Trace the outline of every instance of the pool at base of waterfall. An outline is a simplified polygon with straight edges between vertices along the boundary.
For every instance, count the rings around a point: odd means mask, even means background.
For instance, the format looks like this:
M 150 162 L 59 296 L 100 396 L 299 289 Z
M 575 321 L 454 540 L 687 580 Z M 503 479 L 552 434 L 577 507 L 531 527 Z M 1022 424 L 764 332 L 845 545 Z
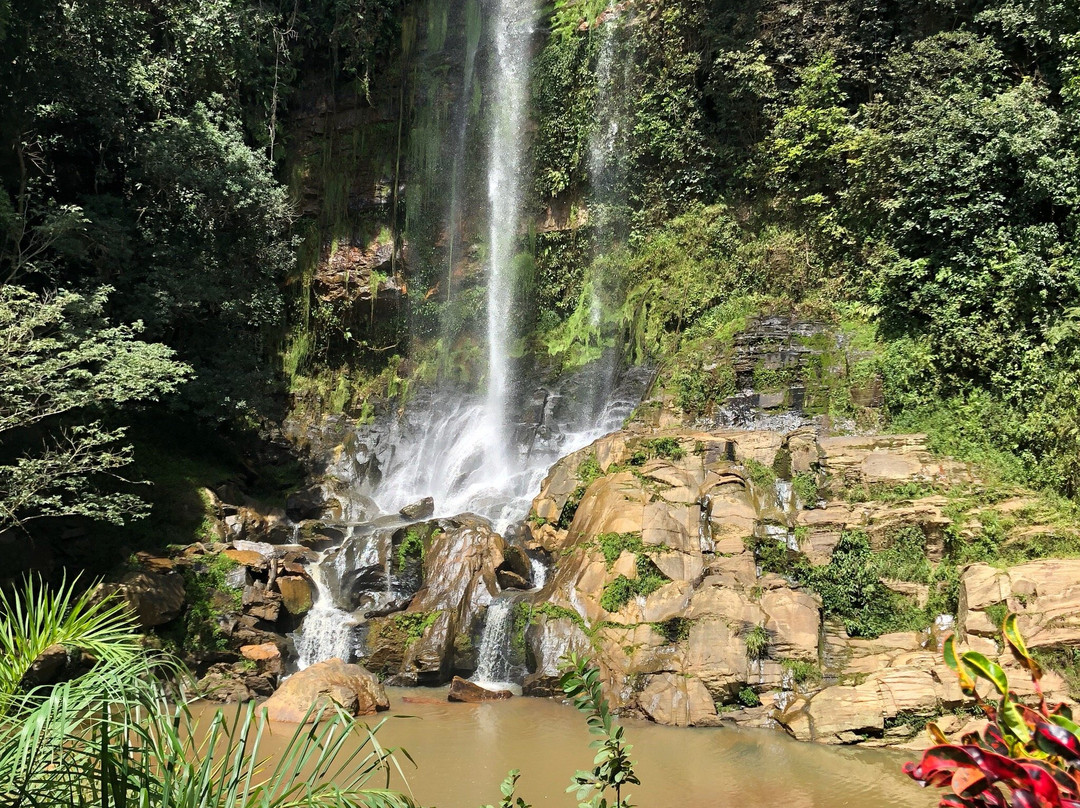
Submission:
M 633 720 L 622 721 L 642 783 L 627 790 L 634 805 L 708 808 L 726 804 L 755 808 L 930 808 L 937 799 L 901 773 L 900 766 L 912 756 L 893 751 L 803 744 L 774 731 L 731 728 L 679 729 Z M 583 715 L 570 706 L 553 700 L 522 697 L 480 704 L 448 703 L 445 688 L 387 688 L 392 710 L 364 719 L 371 725 L 389 716 L 377 736 L 384 746 L 405 748 L 416 763 L 414 768 L 404 756 L 398 757 L 417 804 L 451 808 L 468 808 L 500 802 L 499 785 L 511 768 L 522 770 L 517 794 L 538 808 L 575 805 L 576 799 L 565 791 L 576 769 L 592 769 L 593 752 Z M 295 727 L 275 724 L 272 743 L 283 747 Z M 197 705 L 197 714 L 206 722 L 212 713 L 211 705 Z M 396 773 L 390 786 L 400 789 L 407 787 Z

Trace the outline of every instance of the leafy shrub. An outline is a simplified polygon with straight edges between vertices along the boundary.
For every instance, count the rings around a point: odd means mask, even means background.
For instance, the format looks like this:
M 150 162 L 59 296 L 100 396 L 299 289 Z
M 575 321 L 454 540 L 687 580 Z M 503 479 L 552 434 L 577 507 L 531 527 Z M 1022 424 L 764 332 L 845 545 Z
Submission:
M 651 439 L 642 441 L 631 455 L 629 462 L 630 466 L 641 466 L 649 460 L 657 457 L 675 460 L 680 460 L 685 456 L 685 452 L 675 438 L 665 438 Z
M 781 666 L 784 671 L 790 674 L 792 682 L 797 685 L 808 683 L 813 683 L 820 682 L 822 678 L 822 673 L 819 665 L 810 661 L 798 659 L 785 659 L 781 661 Z
M 404 633 L 406 640 L 406 644 L 410 644 L 420 639 L 429 628 L 433 625 L 440 615 L 441 611 L 433 611 L 429 612 L 402 612 L 393 616 L 393 620 L 397 629 Z
M 795 475 L 792 479 L 792 486 L 795 493 L 802 505 L 809 508 L 816 506 L 820 499 L 820 495 L 815 475 L 803 472 Z
M 541 614 L 552 620 L 563 619 L 569 619 L 583 629 L 585 628 L 585 622 L 583 617 L 574 610 L 548 602 L 533 605 L 532 609 L 535 622 L 535 616 Z
M 398 570 L 404 569 L 409 559 L 418 559 L 422 562 L 426 554 L 426 550 L 424 542 L 424 538 L 420 530 L 413 528 L 409 528 L 397 549 L 397 566 Z
M 1016 615 L 1008 615 L 1002 623 L 1002 640 L 1031 677 L 1039 700 L 1037 710 L 1016 701 L 1004 671 L 999 665 L 976 651 L 958 654 L 952 634 L 944 641 L 944 661 L 957 675 L 963 693 L 973 699 L 990 723 L 983 731 L 965 736 L 960 744 L 949 743 L 939 728 L 931 722 L 927 728 L 936 745 L 927 750 L 918 763 L 908 762 L 903 771 L 919 783 L 952 790 L 939 801 L 941 808 L 1029 808 L 1036 806 L 1072 806 L 1080 800 L 1080 725 L 1074 722 L 1069 708 L 1063 704 L 1048 706 L 1041 690 L 1042 667 L 1028 650 L 1017 628 Z M 988 681 L 1001 700 L 995 703 L 983 699 L 976 690 L 977 679 Z
M 605 586 L 601 597 L 600 606 L 609 612 L 616 612 L 637 596 L 648 596 L 669 581 L 652 561 L 640 555 L 637 560 L 637 578 L 630 579 L 623 575 L 619 575 L 616 579 Z
M 811 567 L 802 562 L 795 575 L 821 596 L 825 613 L 841 618 L 851 636 L 872 637 L 896 631 L 920 629 L 929 624 L 931 618 L 906 598 L 889 590 L 880 581 L 881 571 L 870 548 L 868 537 L 860 531 L 846 531 L 842 535 L 827 566 Z
M 576 474 L 579 483 L 570 495 L 563 507 L 559 518 L 556 523 L 556 527 L 560 529 L 568 529 L 586 491 L 593 482 L 603 476 L 604 473 L 596 459 L 595 455 L 590 454 L 579 464 Z
M 757 707 L 761 705 L 760 699 L 757 693 L 753 688 L 746 686 L 741 689 L 736 696 L 738 703 L 745 707 L 750 708 Z
M 396 765 L 392 751 L 375 742 L 375 733 L 335 704 L 314 705 L 295 731 L 275 740 L 274 763 L 266 765 L 271 752 L 261 743 L 272 734 L 265 713 L 252 702 L 237 712 L 236 705 L 214 711 L 205 722 L 195 718 L 186 703 L 173 704 L 160 677 L 185 674 L 178 662 L 147 650 L 126 604 L 110 598 L 93 603 L 92 589 L 77 597 L 72 583 L 53 593 L 29 585 L 24 593 L 0 596 L 0 789 L 5 805 L 32 805 L 44 808 L 68 808 L 72 806 L 201 805 L 225 808 L 367 805 L 373 808 L 412 808 L 411 799 L 384 787 Z M 97 660 L 90 669 L 55 685 L 25 691 L 18 686 L 45 649 L 56 644 L 88 650 Z M 311 763 L 325 776 L 311 778 Z
M 622 789 L 625 785 L 640 784 L 629 754 L 631 747 L 623 741 L 622 728 L 614 725 L 609 706 L 603 695 L 598 670 L 576 655 L 571 655 L 564 665 L 561 683 L 564 692 L 578 710 L 587 715 L 587 722 L 590 733 L 600 737 L 590 745 L 598 750 L 594 760 L 595 766 L 591 772 L 579 771 L 575 773 L 569 791 L 576 791 L 580 805 L 608 806 L 603 794 L 609 789 L 614 790 L 615 799 L 610 808 L 630 808 L 628 802 L 623 800 Z M 592 800 L 585 800 L 591 794 Z
M 665 638 L 667 642 L 672 644 L 687 640 L 694 621 L 690 619 L 679 617 L 675 617 L 663 622 L 651 624 L 652 628 L 658 633 Z
M 229 612 L 239 612 L 242 607 L 242 591 L 227 584 L 227 574 L 238 566 L 236 562 L 221 553 L 183 568 L 187 607 L 182 623 L 178 623 L 174 631 L 179 630 L 180 637 L 169 637 L 176 640 L 177 646 L 194 650 L 224 650 L 227 646 L 227 640 L 220 627 L 220 618 Z
M 595 542 L 602 554 L 609 569 L 625 550 L 638 554 L 645 552 L 645 547 L 639 534 L 631 533 L 618 534 L 614 533 L 603 533 L 596 537 Z
M 773 469 L 751 458 L 749 458 L 744 461 L 743 465 L 751 482 L 758 487 L 770 487 L 774 485 L 777 479 L 777 475 Z

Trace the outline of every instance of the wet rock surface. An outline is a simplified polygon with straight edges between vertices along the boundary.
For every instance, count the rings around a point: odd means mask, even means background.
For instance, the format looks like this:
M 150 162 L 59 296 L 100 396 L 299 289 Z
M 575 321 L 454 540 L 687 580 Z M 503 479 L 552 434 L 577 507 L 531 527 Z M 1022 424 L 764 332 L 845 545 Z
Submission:
M 508 690 L 491 690 L 459 677 L 454 677 L 451 683 L 447 698 L 451 702 L 476 703 L 504 700 L 513 697 L 513 692 Z
M 926 744 L 920 735 L 925 718 L 944 715 L 945 726 L 962 729 L 950 716 L 964 701 L 954 677 L 941 660 L 939 645 L 947 630 L 934 628 L 865 639 L 849 637 L 843 626 L 823 619 L 820 598 L 782 576 L 761 570 L 760 552 L 779 552 L 793 562 L 826 566 L 845 531 L 865 533 L 873 553 L 886 551 L 899 535 L 920 536 L 919 552 L 932 561 L 941 558 L 950 517 L 939 491 L 976 482 L 968 466 L 931 455 L 921 435 L 820 438 L 810 429 L 785 433 L 766 431 L 629 430 L 609 436 L 555 465 L 533 504 L 530 545 L 551 553 L 556 563 L 542 595 L 548 606 L 528 628 L 536 672 L 526 679 L 525 693 L 554 693 L 552 656 L 582 644 L 601 669 L 607 695 L 617 709 L 671 725 L 733 724 L 778 727 L 801 739 L 827 743 Z M 1020 613 L 1022 627 L 1034 645 L 1067 646 L 1080 639 L 1075 630 L 1080 561 L 1043 560 L 1002 570 L 980 564 L 962 569 L 959 625 L 961 644 L 988 653 L 1012 673 L 1018 691 L 1024 692 L 1025 677 L 989 638 L 997 632 L 985 611 L 1007 607 Z M 926 607 L 930 586 L 886 580 L 882 586 L 914 607 Z M 813 502 L 802 503 L 783 475 L 812 477 L 816 494 Z M 857 501 L 849 491 L 893 491 L 903 484 L 914 494 Z M 1052 676 L 1044 682 L 1055 698 L 1068 698 L 1064 680 Z
M 287 512 L 216 500 L 215 540 L 190 546 L 168 558 L 147 556 L 115 586 L 148 625 L 169 627 L 189 618 L 187 576 L 227 566 L 211 598 L 219 647 L 194 659 L 204 692 L 231 702 L 268 696 L 295 659 L 294 633 L 313 612 L 344 632 L 340 665 L 359 662 L 392 685 L 452 684 L 463 700 L 492 696 L 463 678 L 476 675 L 487 630 L 499 619 L 506 621 L 503 653 L 525 695 L 560 697 L 559 662 L 568 652 L 589 656 L 600 668 L 606 694 L 617 711 L 670 725 L 773 727 L 809 742 L 923 746 L 922 725 L 932 716 L 953 735 L 971 723 L 953 676 L 940 659 L 940 641 L 953 626 L 951 617 L 925 629 L 863 639 L 823 614 L 822 599 L 787 575 L 769 571 L 765 555 L 818 569 L 828 566 L 848 533 L 864 534 L 871 554 L 887 553 L 902 534 L 931 563 L 945 558 L 948 537 L 977 538 L 981 525 L 1033 507 L 1025 497 L 980 506 L 989 516 L 958 523 L 951 490 L 976 490 L 981 482 L 969 466 L 930 453 L 921 435 L 836 435 L 803 419 L 795 429 L 688 429 L 662 407 L 658 417 L 645 417 L 558 460 L 538 487 L 528 520 L 501 529 L 474 513 L 432 518 L 438 500 L 416 499 L 386 517 L 361 492 L 366 476 L 389 468 L 388 444 L 364 447 L 359 432 L 343 422 L 335 438 L 330 478 L 291 497 Z M 1016 611 L 1030 646 L 1048 652 L 1080 646 L 1080 560 L 1042 559 L 1003 568 L 979 563 L 960 568 L 955 626 L 962 648 L 977 649 L 1002 663 L 1021 696 L 1029 695 L 1026 678 L 993 642 L 1002 610 Z M 917 610 L 934 601 L 937 584 L 882 576 L 882 591 Z M 529 441 L 545 442 L 543 424 L 563 407 L 548 390 L 535 396 Z M 289 696 L 291 715 L 328 695 L 339 685 L 325 684 Z M 1052 699 L 1068 698 L 1065 680 L 1048 673 L 1043 685 Z M 801 364 L 810 354 L 794 348 L 780 359 Z M 747 356 L 760 358 L 765 342 L 747 342 Z M 1029 533 L 1075 528 L 1032 523 Z M 379 701 L 356 695 L 356 710 Z M 546 584 L 542 580 L 534 559 L 546 560 Z

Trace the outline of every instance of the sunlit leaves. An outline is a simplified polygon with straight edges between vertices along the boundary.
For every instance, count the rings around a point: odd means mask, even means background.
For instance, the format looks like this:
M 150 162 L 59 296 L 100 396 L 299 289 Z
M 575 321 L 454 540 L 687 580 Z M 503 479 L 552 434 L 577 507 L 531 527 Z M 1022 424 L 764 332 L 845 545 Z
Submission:
M 1036 710 L 1015 700 L 1003 669 L 984 655 L 973 651 L 959 653 L 952 635 L 944 643 L 945 663 L 959 676 L 965 693 L 973 695 L 991 723 L 982 732 L 966 735 L 961 744 L 949 744 L 935 726 L 931 733 L 937 745 L 927 750 L 919 762 L 905 764 L 904 771 L 920 783 L 952 791 L 940 800 L 942 808 L 1070 808 L 1080 802 L 1080 781 L 1077 777 L 1080 760 L 1080 731 L 1065 705 L 1049 706 L 1042 697 L 1038 681 L 1041 671 L 1033 662 L 1028 667 L 1040 700 Z M 1025 643 L 1017 628 L 1015 614 L 1004 619 L 1003 632 L 1006 641 L 1020 659 L 1029 659 Z M 973 677 L 989 682 L 1002 697 L 994 708 L 975 692 Z

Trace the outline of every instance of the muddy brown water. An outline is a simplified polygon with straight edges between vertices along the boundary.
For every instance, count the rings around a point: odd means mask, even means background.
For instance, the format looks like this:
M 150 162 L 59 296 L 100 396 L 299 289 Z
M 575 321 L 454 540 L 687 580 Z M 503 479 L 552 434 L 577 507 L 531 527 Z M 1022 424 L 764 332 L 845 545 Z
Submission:
M 937 799 L 901 773 L 900 766 L 912 754 L 883 750 L 823 746 L 797 742 L 778 731 L 725 728 L 680 729 L 624 719 L 625 730 L 642 784 L 627 789 L 632 803 L 640 808 L 719 808 L 930 808 Z M 583 716 L 568 705 L 545 699 L 519 698 L 484 704 L 456 704 L 445 702 L 446 688 L 388 689 L 392 710 L 367 719 L 369 724 L 389 717 L 377 735 L 383 745 L 407 749 L 417 766 L 398 756 L 413 795 L 420 805 L 442 808 L 475 808 L 500 802 L 499 785 L 510 769 L 521 769 L 517 794 L 537 808 L 576 807 L 576 795 L 565 791 L 575 770 L 591 768 L 593 753 Z M 264 750 L 272 755 L 296 729 L 290 725 L 277 725 Z M 206 718 L 214 708 L 202 704 L 196 711 Z M 395 775 L 393 787 L 407 788 Z

